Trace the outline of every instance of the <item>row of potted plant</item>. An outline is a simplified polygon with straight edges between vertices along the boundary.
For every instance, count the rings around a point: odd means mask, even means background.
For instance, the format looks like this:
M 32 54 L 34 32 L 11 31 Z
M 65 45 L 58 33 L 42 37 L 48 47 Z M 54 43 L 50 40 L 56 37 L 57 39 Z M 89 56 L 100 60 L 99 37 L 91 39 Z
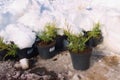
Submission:
M 34 44 L 32 48 L 28 48 L 20 50 L 13 42 L 9 44 L 6 44 L 4 43 L 2 38 L 0 38 L 0 56 L 2 56 L 2 58 L 8 56 L 8 55 L 17 56 L 18 54 L 19 58 L 30 58 L 39 54 L 41 58 L 45 59 L 49 59 L 55 56 L 58 52 L 64 50 L 67 46 L 67 50 L 69 50 L 71 57 L 74 69 L 81 70 L 85 70 L 89 68 L 90 61 L 90 57 L 92 52 L 92 48 L 97 46 L 102 40 L 102 36 L 100 28 L 100 24 L 99 23 L 95 24 L 95 25 L 91 31 L 87 31 L 83 30 L 81 33 L 76 35 L 71 33 L 72 32 L 68 29 L 69 30 L 64 30 L 64 34 L 65 35 L 61 36 L 58 34 L 58 30 L 60 30 L 60 29 L 56 27 L 56 25 L 52 23 L 51 25 L 50 23 L 46 25 L 44 31 L 37 34 L 37 39 Z M 1 51 L 2 52 L 5 51 L 5 55 L 1 55 Z
M 71 30 L 70 29 L 66 30 L 64 30 L 64 36 L 60 36 L 59 35 L 59 39 L 57 33 L 58 28 L 56 28 L 56 26 L 52 24 L 52 25 L 50 24 L 46 26 L 44 31 L 40 34 L 38 35 L 40 40 L 41 40 L 38 44 L 37 46 L 39 53 L 41 57 L 47 59 L 52 57 L 56 54 L 56 50 L 57 48 L 60 49 L 64 49 L 64 38 L 66 42 L 67 40 L 67 42 L 66 46 L 70 53 L 74 69 L 81 70 L 85 70 L 89 68 L 90 63 L 90 59 L 92 51 L 92 48 L 96 47 L 101 41 L 102 43 L 103 36 L 102 38 L 102 34 L 100 28 L 100 24 L 98 23 L 96 23 L 91 31 L 87 31 L 83 30 L 81 33 L 76 35 L 77 34 L 72 34 Z M 57 37 L 58 39 L 58 41 L 57 39 L 56 41 Z M 60 38 L 60 37 L 61 37 L 61 41 Z M 57 47 L 58 46 L 60 47 Z
M 19 49 L 14 43 L 15 42 L 12 42 L 8 44 L 4 42 L 2 37 L 0 37 L 0 60 L 4 60 L 8 58 L 20 58 L 18 59 L 26 58 L 30 58 L 34 56 L 37 56 L 39 51 L 39 56 L 40 54 L 41 58 L 46 59 L 48 59 L 54 56 L 58 51 L 62 50 L 62 48 L 63 44 L 55 44 L 58 43 L 62 43 L 63 41 L 63 36 L 57 35 L 58 28 L 56 28 L 55 24 L 51 23 L 52 24 L 47 24 L 45 27 L 44 31 L 41 33 L 39 33 L 35 36 L 37 36 L 36 40 L 32 47 L 30 48 Z

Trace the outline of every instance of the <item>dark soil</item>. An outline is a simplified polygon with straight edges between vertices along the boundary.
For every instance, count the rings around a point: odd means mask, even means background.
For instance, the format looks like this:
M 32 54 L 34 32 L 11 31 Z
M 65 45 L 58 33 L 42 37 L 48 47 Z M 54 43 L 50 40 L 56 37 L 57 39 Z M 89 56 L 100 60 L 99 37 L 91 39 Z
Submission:
M 67 78 L 65 74 L 64 75 L 64 71 L 63 73 L 59 73 L 54 71 L 50 71 L 48 70 L 44 67 L 39 66 L 39 67 L 34 65 L 36 60 L 36 58 L 35 60 L 34 58 L 30 60 L 30 65 L 31 63 L 30 69 L 26 70 L 18 69 L 14 68 L 15 62 L 16 61 L 7 60 L 9 61 L 1 61 L 0 64 L 0 80 L 67 80 Z
M 46 47 L 47 46 L 48 47 L 54 45 L 55 45 L 56 42 L 55 41 L 51 42 L 51 41 L 47 43 L 47 42 L 42 41 L 38 43 L 38 46 L 42 47 Z

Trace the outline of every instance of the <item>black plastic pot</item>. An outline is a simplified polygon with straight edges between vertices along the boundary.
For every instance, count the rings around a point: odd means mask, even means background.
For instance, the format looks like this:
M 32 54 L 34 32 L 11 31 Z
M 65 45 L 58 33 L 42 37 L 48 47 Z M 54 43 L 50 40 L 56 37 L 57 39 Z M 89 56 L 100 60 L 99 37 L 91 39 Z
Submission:
M 29 48 L 19 49 L 17 53 L 20 60 L 21 59 L 25 58 L 29 59 L 38 55 L 37 48 L 36 47 L 33 47 Z
M 66 38 L 66 36 L 65 35 L 61 36 L 59 34 L 56 38 L 56 42 L 55 49 L 57 51 L 61 51 L 65 50 L 64 45 L 64 41 Z
M 90 59 L 92 51 L 92 49 L 87 49 L 89 50 L 86 50 L 80 53 L 74 53 L 70 52 L 72 62 L 73 66 L 74 69 L 79 70 L 87 70 L 89 68 L 90 64 Z
M 103 39 L 102 35 L 97 38 L 93 38 L 89 39 L 87 43 L 86 44 L 90 47 L 95 47 L 103 41 Z
M 103 41 L 103 37 L 101 33 L 97 38 L 95 37 L 90 38 L 86 43 L 87 46 L 90 47 L 95 47 Z M 88 37 L 88 33 L 92 31 L 82 31 L 84 32 L 84 36 L 87 37 Z
M 36 38 L 35 42 L 32 47 L 28 48 L 20 49 L 18 50 L 17 54 L 19 58 L 20 59 L 25 58 L 29 59 L 33 57 L 36 57 L 38 54 L 37 46 L 38 42 L 40 42 L 39 38 L 38 37 L 37 35 Z
M 39 54 L 37 48 L 37 46 L 33 48 L 28 50 L 27 52 L 28 56 L 29 59 L 33 57 L 35 57 Z
M 4 57 L 7 53 L 7 51 L 6 50 L 2 50 L 1 52 L 0 50 L 0 61 L 2 61 Z
M 19 49 L 17 52 L 17 56 L 18 54 L 19 59 L 27 58 L 27 48 L 23 49 Z
M 55 46 L 56 42 L 51 43 L 50 45 L 46 46 L 37 45 L 37 47 L 40 57 L 44 59 L 49 59 L 55 56 L 56 55 Z

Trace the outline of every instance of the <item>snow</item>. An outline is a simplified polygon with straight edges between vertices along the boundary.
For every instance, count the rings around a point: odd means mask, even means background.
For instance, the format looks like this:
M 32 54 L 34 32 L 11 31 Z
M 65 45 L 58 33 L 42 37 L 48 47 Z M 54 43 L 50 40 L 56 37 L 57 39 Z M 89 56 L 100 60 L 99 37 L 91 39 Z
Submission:
M 87 30 L 91 30 L 94 24 L 95 23 L 100 22 L 102 26 L 101 27 L 103 33 L 104 39 L 104 45 L 108 45 L 106 46 L 112 49 L 112 50 L 120 52 L 120 40 L 119 33 L 120 27 L 119 29 L 120 23 L 120 1 L 116 0 L 108 0 L 110 1 L 104 0 L 0 0 L 0 36 L 4 37 L 4 40 L 7 41 L 14 41 L 14 43 L 18 45 L 20 49 L 30 47 L 34 44 L 36 34 L 41 32 L 44 28 L 47 23 L 54 23 L 56 24 L 58 28 L 64 29 L 71 28 L 72 32 L 72 33 L 77 34 L 81 32 L 83 28 L 84 29 Z
M 1 31 L 3 32 L 1 33 L 5 35 L 1 35 L 5 40 L 6 41 L 12 41 L 21 49 L 28 47 L 32 47 L 33 42 L 34 44 L 35 38 L 36 38 L 35 33 L 34 33 L 28 28 L 23 25 L 19 24 L 9 24 L 4 31 Z
M 100 5 L 100 6 L 112 8 L 119 9 L 120 5 L 120 1 L 118 0 L 108 0 L 110 1 L 104 0 L 95 0 L 91 3 L 94 5 Z
M 19 16 L 21 16 L 27 9 L 27 7 L 29 4 L 30 3 L 29 0 L 15 0 L 12 4 L 8 5 L 7 10 L 8 11 L 14 15 Z M 21 4 L 22 4 L 22 5 L 21 6 Z

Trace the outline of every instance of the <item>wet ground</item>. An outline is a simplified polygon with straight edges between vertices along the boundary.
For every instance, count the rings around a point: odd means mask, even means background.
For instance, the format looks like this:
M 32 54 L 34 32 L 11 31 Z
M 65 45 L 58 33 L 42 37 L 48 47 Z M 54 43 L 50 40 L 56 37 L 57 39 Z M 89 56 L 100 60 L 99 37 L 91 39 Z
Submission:
M 14 61 L 9 60 L 5 61 L 1 61 L 0 64 L 0 80 L 120 80 L 119 73 L 120 75 L 120 56 L 107 50 L 103 48 L 101 49 L 94 49 L 93 52 L 91 59 L 91 64 L 89 69 L 85 71 L 75 70 L 73 69 L 70 56 L 68 51 L 61 52 L 61 53 L 51 59 L 46 60 L 42 59 L 38 56 L 31 59 L 30 60 L 30 68 L 27 70 L 23 70 L 14 68 L 16 61 L 12 60 Z

